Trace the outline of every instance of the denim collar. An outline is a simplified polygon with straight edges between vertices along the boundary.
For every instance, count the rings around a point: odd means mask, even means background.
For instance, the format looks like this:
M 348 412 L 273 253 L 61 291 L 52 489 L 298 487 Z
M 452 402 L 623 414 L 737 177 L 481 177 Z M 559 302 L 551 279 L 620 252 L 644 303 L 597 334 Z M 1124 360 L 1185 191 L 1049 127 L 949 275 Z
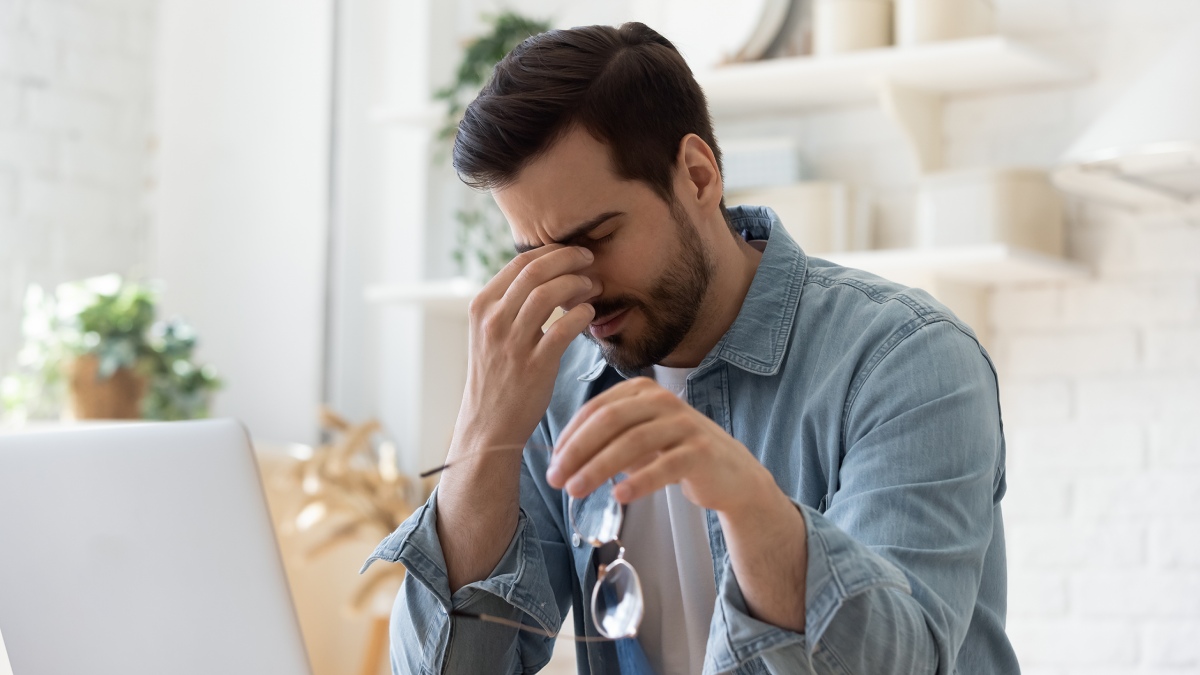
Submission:
M 700 364 L 698 370 L 706 369 L 718 360 L 723 360 L 748 372 L 763 375 L 775 375 L 779 370 L 790 338 L 807 268 L 807 256 L 782 226 L 777 215 L 769 207 L 742 206 L 729 209 L 732 225 L 747 240 L 768 240 L 749 290 L 740 311 L 731 327 Z M 587 382 L 597 380 L 607 365 L 599 349 L 593 346 L 594 359 L 578 379 Z

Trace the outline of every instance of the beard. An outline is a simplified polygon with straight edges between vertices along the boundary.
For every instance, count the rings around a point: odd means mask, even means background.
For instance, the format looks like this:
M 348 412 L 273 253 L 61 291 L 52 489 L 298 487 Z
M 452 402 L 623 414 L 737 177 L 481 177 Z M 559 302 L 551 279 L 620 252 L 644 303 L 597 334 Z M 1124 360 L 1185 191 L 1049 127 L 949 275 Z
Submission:
M 602 317 L 630 309 L 640 309 L 645 319 L 645 330 L 639 335 L 615 334 L 603 339 L 596 339 L 586 328 L 583 335 L 598 346 L 607 362 L 623 374 L 632 375 L 660 362 L 675 350 L 694 326 L 714 273 L 714 266 L 708 253 L 699 239 L 694 225 L 678 205 L 672 205 L 671 216 L 679 235 L 680 249 L 677 256 L 653 285 L 646 302 L 627 296 L 592 301 L 596 317 Z

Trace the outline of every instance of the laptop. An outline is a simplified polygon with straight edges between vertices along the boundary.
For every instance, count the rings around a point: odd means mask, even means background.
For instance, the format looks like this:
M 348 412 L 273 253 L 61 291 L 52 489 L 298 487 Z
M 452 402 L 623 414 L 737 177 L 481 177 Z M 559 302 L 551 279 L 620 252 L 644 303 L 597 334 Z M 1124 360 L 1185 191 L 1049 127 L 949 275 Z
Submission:
M 309 664 L 251 446 L 244 428 L 233 419 L 191 422 L 102 425 L 0 434 L 0 672 L 16 675 L 214 675 L 311 675 Z

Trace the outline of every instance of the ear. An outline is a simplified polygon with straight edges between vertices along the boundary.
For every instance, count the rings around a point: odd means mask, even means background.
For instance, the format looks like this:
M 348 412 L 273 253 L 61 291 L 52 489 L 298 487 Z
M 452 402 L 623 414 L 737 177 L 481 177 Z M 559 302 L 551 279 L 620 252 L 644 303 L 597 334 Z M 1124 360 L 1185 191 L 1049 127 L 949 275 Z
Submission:
M 696 134 L 688 134 L 680 142 L 676 163 L 678 188 L 682 190 L 681 199 L 690 197 L 701 211 L 706 212 L 717 209 L 723 194 L 723 183 L 717 161 L 711 147 Z

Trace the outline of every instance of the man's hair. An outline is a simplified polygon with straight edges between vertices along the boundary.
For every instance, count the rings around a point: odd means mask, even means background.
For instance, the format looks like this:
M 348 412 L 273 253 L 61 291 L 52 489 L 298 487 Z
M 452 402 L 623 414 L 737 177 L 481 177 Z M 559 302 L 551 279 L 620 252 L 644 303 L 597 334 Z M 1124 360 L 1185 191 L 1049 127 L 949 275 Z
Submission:
M 644 181 L 673 209 L 678 202 L 674 194 L 672 176 L 681 139 L 692 132 L 708 143 L 721 170 L 721 160 L 705 98 L 689 67 L 671 42 L 642 23 L 630 22 L 618 28 L 600 25 L 545 32 L 526 39 L 499 62 L 478 97 L 466 107 L 453 148 L 453 165 L 463 182 L 482 190 L 509 186 L 523 168 L 545 152 L 572 127 L 579 126 L 608 146 L 617 174 L 623 179 Z

